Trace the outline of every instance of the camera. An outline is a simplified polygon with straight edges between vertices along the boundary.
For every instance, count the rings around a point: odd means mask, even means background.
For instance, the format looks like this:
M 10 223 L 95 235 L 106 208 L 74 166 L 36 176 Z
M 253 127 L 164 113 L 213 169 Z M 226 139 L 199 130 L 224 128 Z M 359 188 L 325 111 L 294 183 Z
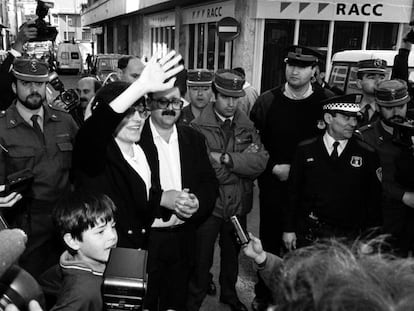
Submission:
M 231 216 L 231 218 L 230 219 L 235 231 L 238 241 L 239 244 L 243 246 L 249 243 L 250 239 L 249 235 L 248 234 L 242 227 L 237 217 L 238 216 Z
M 33 26 L 37 28 L 37 37 L 30 41 L 53 41 L 56 39 L 58 32 L 56 28 L 50 25 L 49 23 L 44 20 L 48 13 L 49 8 L 53 8 L 54 6 L 53 2 L 47 1 L 37 0 L 36 14 L 38 17 Z
M 78 94 L 77 93 L 74 89 L 65 89 L 63 83 L 56 72 L 53 72 L 49 77 L 49 82 L 55 90 L 59 92 L 60 93 L 56 99 L 61 100 L 64 105 L 64 109 L 68 112 L 70 112 L 77 107 L 78 107 L 80 103 Z

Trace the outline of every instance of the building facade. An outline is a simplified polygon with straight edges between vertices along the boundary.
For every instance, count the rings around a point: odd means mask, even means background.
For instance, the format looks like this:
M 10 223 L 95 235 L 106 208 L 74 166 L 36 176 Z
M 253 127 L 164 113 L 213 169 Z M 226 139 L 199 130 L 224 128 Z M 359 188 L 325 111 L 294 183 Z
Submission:
M 300 0 L 292 1 L 258 0 L 199 1 L 179 0 L 168 1 L 156 0 L 137 1 L 132 0 L 90 0 L 83 6 L 82 17 L 82 25 L 91 27 L 97 38 L 97 52 L 108 53 L 134 54 L 143 57 L 148 57 L 155 53 L 165 54 L 172 49 L 178 50 L 184 57 L 186 68 L 206 68 L 215 70 L 221 68 L 244 67 L 248 79 L 256 88 L 263 91 L 283 82 L 285 48 L 292 44 L 306 45 L 325 55 L 327 71 L 333 54 L 338 51 L 349 49 L 398 49 L 403 33 L 409 29 L 408 24 L 412 18 L 413 0 L 334 0 Z M 225 41 L 219 37 L 217 23 L 225 17 L 233 17 L 240 25 L 240 33 L 233 41 Z

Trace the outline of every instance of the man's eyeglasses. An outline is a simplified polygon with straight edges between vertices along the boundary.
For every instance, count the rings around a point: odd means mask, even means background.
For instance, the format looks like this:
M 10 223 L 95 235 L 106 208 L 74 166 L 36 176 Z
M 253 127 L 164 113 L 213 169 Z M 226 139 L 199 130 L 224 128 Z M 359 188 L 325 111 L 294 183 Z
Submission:
M 181 110 L 184 104 L 183 100 L 177 99 L 168 100 L 164 99 L 159 99 L 161 100 L 153 100 L 151 101 L 157 104 L 158 109 L 167 109 L 171 104 L 171 107 L 175 110 Z
M 137 112 L 138 112 L 141 118 L 146 118 L 149 116 L 150 112 L 145 105 L 139 104 L 138 105 L 134 105 L 130 107 L 127 111 L 127 116 L 130 117 L 134 115 L 136 111 Z

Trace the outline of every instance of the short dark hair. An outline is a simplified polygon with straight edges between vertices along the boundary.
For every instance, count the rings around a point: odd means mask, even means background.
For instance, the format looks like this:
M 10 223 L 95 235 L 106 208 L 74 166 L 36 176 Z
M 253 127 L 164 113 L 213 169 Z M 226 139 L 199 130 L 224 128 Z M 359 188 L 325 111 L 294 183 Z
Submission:
M 137 59 L 139 58 L 133 55 L 126 55 L 121 57 L 118 60 L 118 68 L 122 70 L 126 68 L 127 67 L 130 60 L 133 59 Z
M 53 212 L 53 218 L 62 236 L 68 233 L 74 238 L 82 242 L 82 233 L 89 229 L 95 227 L 100 221 L 107 222 L 113 220 L 116 207 L 111 199 L 106 194 L 88 192 L 78 190 L 63 197 L 56 206 Z

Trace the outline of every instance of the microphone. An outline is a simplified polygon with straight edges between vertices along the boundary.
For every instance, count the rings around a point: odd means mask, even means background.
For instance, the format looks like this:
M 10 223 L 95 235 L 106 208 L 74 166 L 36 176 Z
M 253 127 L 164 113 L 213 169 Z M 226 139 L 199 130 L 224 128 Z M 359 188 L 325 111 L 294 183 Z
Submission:
M 1 231 L 0 232 L 0 277 L 17 261 L 20 256 L 24 252 L 27 239 L 25 232 L 19 229 L 6 229 Z
M 0 232 L 0 311 L 4 311 L 7 305 L 12 304 L 16 305 L 19 310 L 27 310 L 28 303 L 33 299 L 38 301 L 42 307 L 44 304 L 44 298 L 42 290 L 34 278 L 27 272 L 16 265 L 15 264 L 22 253 L 24 252 L 27 240 L 25 232 L 19 229 L 5 229 Z

